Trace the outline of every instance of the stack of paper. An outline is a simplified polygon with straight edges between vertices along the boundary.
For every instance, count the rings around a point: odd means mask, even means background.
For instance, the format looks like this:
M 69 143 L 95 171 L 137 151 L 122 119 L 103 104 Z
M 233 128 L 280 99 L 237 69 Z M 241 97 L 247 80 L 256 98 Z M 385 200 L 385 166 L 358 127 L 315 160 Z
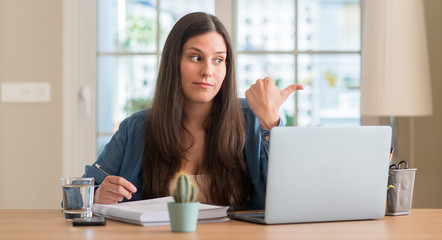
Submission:
M 92 209 L 94 214 L 106 217 L 110 219 L 127 222 L 139 225 L 147 226 L 162 225 L 169 225 L 169 219 L 167 203 L 174 202 L 173 196 L 153 199 L 136 201 L 114 204 L 94 204 Z M 219 222 L 228 221 L 227 214 L 227 206 L 218 206 L 203 204 L 199 205 L 198 223 L 215 222 Z

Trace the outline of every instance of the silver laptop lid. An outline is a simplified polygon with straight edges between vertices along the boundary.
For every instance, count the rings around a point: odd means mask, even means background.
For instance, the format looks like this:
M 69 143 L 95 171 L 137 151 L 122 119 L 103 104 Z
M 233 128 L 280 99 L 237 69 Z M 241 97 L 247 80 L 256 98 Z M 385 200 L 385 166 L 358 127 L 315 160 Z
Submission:
M 360 127 L 272 127 L 269 155 L 265 221 L 270 224 L 277 223 L 311 222 L 366 219 L 382 218 L 385 214 L 386 195 L 388 175 L 389 155 L 391 140 L 391 128 L 387 126 L 364 126 Z

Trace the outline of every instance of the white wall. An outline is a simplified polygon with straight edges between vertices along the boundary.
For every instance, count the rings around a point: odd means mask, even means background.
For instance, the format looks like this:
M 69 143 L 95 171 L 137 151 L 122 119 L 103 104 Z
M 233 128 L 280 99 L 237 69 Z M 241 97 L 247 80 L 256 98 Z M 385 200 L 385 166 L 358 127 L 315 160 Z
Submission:
M 417 168 L 414 192 L 413 207 L 418 208 L 442 208 L 442 117 L 442 11 L 442 1 L 438 0 L 424 0 L 424 7 L 426 15 L 427 41 L 429 49 L 430 71 L 432 87 L 433 107 L 433 115 L 429 117 L 417 117 L 411 120 L 410 118 L 399 118 L 398 124 L 399 150 L 399 160 L 408 160 L 411 166 Z
M 0 84 L 4 82 L 48 82 L 51 86 L 51 101 L 47 103 L 0 103 L 0 208 L 59 208 L 61 199 L 60 182 L 62 163 L 62 116 L 61 112 L 62 66 L 62 6 L 60 0 L 0 0 Z

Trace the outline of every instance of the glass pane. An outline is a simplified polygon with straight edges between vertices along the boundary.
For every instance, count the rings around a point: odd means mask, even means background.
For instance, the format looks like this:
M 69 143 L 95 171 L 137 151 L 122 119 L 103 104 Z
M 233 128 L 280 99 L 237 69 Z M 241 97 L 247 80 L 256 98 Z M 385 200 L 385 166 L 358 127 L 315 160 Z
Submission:
M 360 54 L 345 54 L 313 55 L 301 54 L 298 61 L 299 83 L 304 86 L 304 90 L 300 91 L 298 95 L 298 126 L 360 126 Z
M 102 52 L 114 52 L 118 50 L 117 43 L 117 36 L 116 32 L 117 20 L 117 0 L 98 0 L 97 3 L 97 51 Z
M 98 8 L 97 25 L 97 48 L 99 52 L 117 52 L 121 51 L 138 52 L 151 52 L 156 51 L 157 25 L 156 21 L 157 15 L 156 0 L 99 0 L 97 3 Z
M 179 20 L 183 16 L 191 12 L 196 12 L 200 11 L 212 14 L 215 14 L 215 0 L 188 0 L 184 1 L 180 0 L 163 0 L 160 5 L 161 9 L 160 16 L 160 49 L 162 50 L 167 37 L 175 22 Z
M 289 54 L 239 54 L 237 57 L 237 77 L 238 93 L 239 97 L 244 98 L 245 96 L 245 92 L 251 85 L 255 83 L 257 79 L 262 79 L 266 77 L 271 77 L 276 83 L 278 87 L 282 89 L 295 82 L 295 70 L 294 56 Z M 293 125 L 293 118 L 295 110 L 295 98 L 293 93 L 280 108 L 280 114 L 287 125 Z
M 295 10 L 293 0 L 285 0 L 277 1 L 277 5 L 274 1 L 262 0 L 238 0 L 237 27 L 237 47 L 239 51 L 288 51 L 293 50 L 295 41 L 294 38 L 294 18 Z
M 360 0 L 298 0 L 299 5 L 298 10 L 298 50 L 338 50 L 359 51 L 361 46 L 360 15 Z
M 113 56 L 98 56 L 97 73 L 97 145 L 97 150 L 102 150 L 103 144 L 106 144 L 110 137 L 118 128 L 119 123 L 125 118 L 135 112 L 147 107 L 153 95 L 157 72 L 156 55 L 150 56 L 123 56 L 119 57 Z

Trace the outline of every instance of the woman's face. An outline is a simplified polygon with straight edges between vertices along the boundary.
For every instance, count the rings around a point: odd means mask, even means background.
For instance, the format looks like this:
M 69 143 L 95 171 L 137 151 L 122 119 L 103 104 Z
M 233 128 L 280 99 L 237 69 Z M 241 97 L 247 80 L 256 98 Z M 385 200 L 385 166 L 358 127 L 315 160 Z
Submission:
M 182 56 L 180 65 L 181 69 L 181 79 L 182 89 L 185 99 L 185 103 L 194 103 L 198 104 L 211 102 L 220 89 L 226 74 L 226 60 L 227 54 L 226 45 L 222 36 L 216 32 L 211 32 L 205 34 L 196 36 L 191 38 L 184 44 Z

